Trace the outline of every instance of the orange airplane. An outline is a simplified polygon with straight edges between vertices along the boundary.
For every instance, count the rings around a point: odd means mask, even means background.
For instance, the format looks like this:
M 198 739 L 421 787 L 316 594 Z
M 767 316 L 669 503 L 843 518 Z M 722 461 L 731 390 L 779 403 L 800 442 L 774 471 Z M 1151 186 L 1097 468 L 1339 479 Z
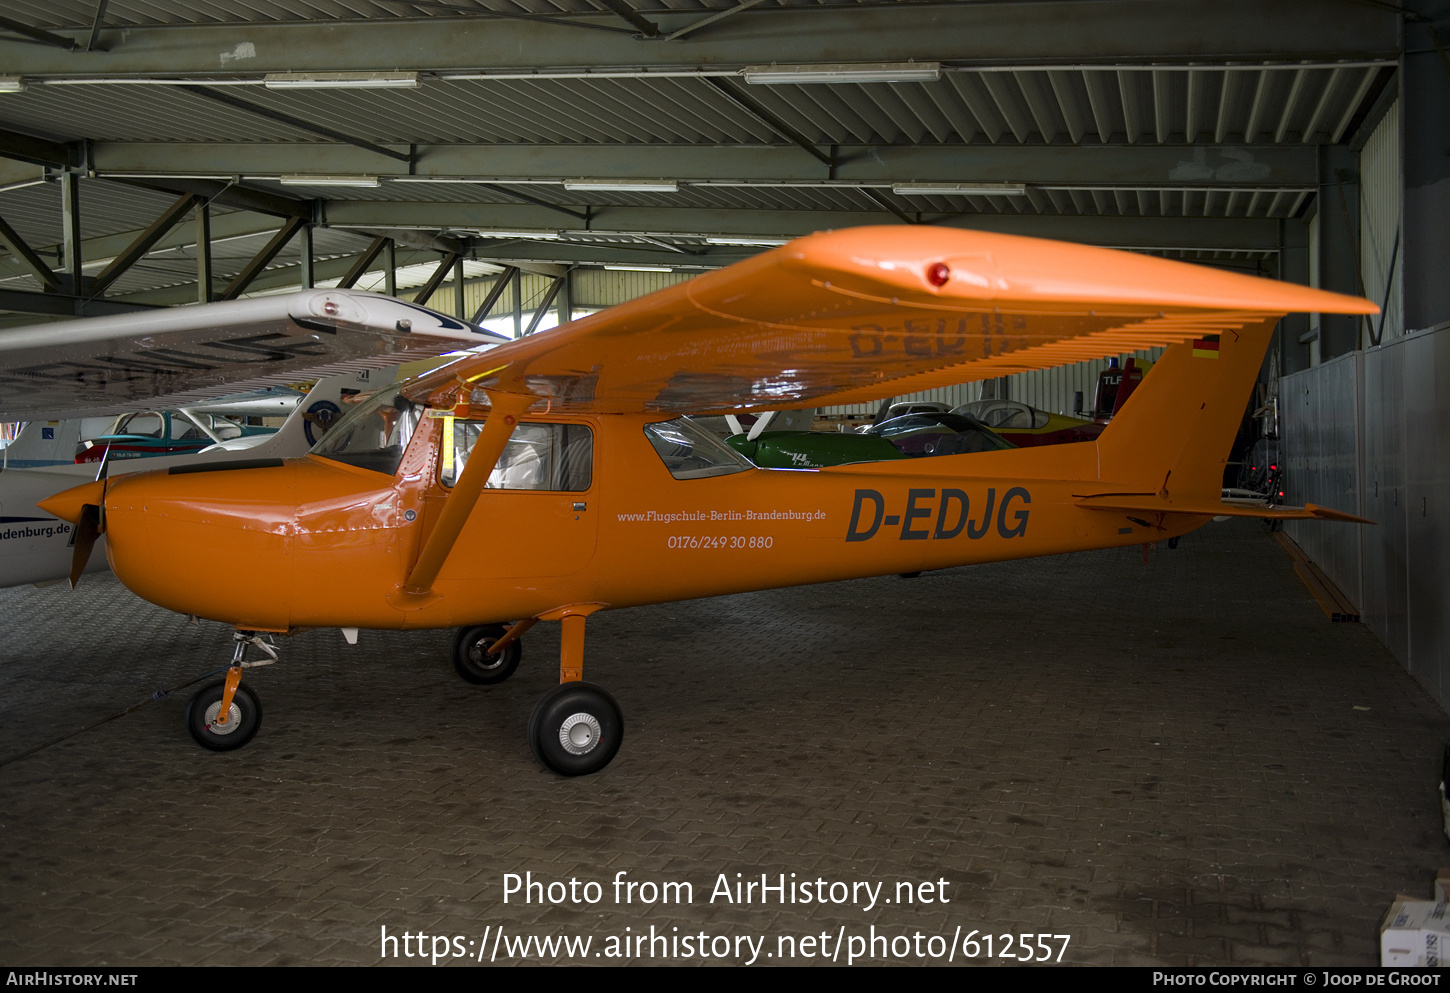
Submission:
M 538 701 L 527 731 L 536 758 L 561 775 L 591 774 L 607 765 L 622 743 L 623 715 L 610 693 L 583 680 L 586 618 L 600 610 L 770 588 L 1151 542 L 1184 534 L 1218 515 L 1363 521 L 1322 507 L 1233 507 L 1220 501 L 1223 466 L 1278 317 L 1290 312 L 1374 313 L 1369 301 L 1140 255 L 1003 235 L 923 227 L 874 227 L 818 234 L 598 314 L 460 360 L 359 403 L 303 459 L 177 468 L 88 483 L 45 501 L 45 510 L 78 524 L 77 563 L 102 532 L 113 572 L 137 594 L 166 608 L 235 626 L 235 657 L 225 679 L 201 690 L 188 705 L 188 728 L 201 745 L 223 751 L 246 743 L 262 716 L 255 694 L 240 683 L 249 645 L 277 657 L 265 635 L 336 626 L 352 641 L 360 629 L 458 628 L 453 661 L 465 679 L 482 684 L 504 681 L 519 663 L 519 637 L 539 620 L 562 624 L 560 685 Z M 807 470 L 760 470 L 684 416 L 848 404 L 1150 347 L 1167 346 L 1151 376 L 1095 442 L 1045 448 L 983 451 Z

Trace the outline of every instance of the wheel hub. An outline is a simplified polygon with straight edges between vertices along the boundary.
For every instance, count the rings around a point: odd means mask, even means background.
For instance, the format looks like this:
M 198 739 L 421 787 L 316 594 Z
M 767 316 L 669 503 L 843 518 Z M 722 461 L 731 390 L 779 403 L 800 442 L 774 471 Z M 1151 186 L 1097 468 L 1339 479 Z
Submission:
M 221 708 L 221 703 L 219 699 L 206 709 L 204 722 L 208 732 L 218 735 L 227 735 L 235 732 L 241 726 L 241 710 L 235 702 L 231 703 L 227 715 L 227 720 L 225 724 L 217 723 Z
M 569 716 L 560 724 L 559 738 L 561 746 L 572 755 L 584 755 L 597 747 L 602 733 L 601 725 L 593 715 L 581 712 Z
M 489 671 L 497 669 L 504 663 L 504 657 L 502 653 L 492 653 L 493 640 L 489 639 L 475 644 L 470 650 L 469 655 L 470 661 L 478 670 Z

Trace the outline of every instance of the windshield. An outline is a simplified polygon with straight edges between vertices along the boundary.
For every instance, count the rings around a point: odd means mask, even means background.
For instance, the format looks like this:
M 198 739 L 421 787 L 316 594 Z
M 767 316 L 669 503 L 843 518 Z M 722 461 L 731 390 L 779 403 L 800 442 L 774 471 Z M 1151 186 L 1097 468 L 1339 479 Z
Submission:
M 405 449 L 420 418 L 422 407 L 406 398 L 393 387 L 379 392 L 352 409 L 337 422 L 311 450 L 311 454 L 391 475 L 396 473 Z

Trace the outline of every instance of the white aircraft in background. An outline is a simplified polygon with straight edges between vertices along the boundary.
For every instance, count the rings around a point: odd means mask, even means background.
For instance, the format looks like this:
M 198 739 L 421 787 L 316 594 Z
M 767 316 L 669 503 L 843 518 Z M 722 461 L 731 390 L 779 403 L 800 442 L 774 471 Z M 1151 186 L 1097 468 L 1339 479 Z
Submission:
M 72 576 L 74 528 L 37 508 L 37 502 L 105 473 L 133 472 L 232 461 L 269 460 L 302 456 L 341 412 L 346 393 L 368 393 L 395 379 L 397 365 L 508 340 L 456 319 L 388 297 L 354 291 L 315 290 L 284 296 L 145 312 L 118 317 L 49 324 L 0 332 L 0 419 L 63 422 L 90 418 L 104 430 L 119 412 L 142 410 L 197 408 L 238 390 L 322 377 L 276 433 L 221 442 L 199 453 L 0 470 L 0 587 L 52 583 Z M 85 572 L 108 569 L 104 555 L 90 556 Z M 63 447 L 64 438 L 35 439 Z M 73 460 L 77 439 L 69 439 L 67 451 Z
M 54 494 L 96 478 L 102 464 L 73 462 L 33 468 L 7 468 L 0 472 L 0 588 L 26 584 L 46 585 L 70 577 L 74 542 L 74 527 L 40 510 L 37 504 Z M 104 464 L 107 475 L 163 469 L 190 464 L 209 465 L 226 462 L 248 462 L 302 457 L 340 415 L 349 397 L 370 393 L 396 379 L 396 369 L 370 370 L 320 380 L 276 432 L 218 443 L 200 451 L 132 459 L 105 460 Z M 102 536 L 84 572 L 108 570 Z
M 270 433 L 270 429 L 245 430 L 233 419 L 255 417 L 287 418 L 306 394 L 289 387 L 272 387 L 168 411 L 152 410 L 107 417 L 74 418 L 63 420 L 33 420 L 25 423 L 15 439 L 0 452 L 0 467 L 25 469 L 76 464 L 82 447 L 104 449 L 106 445 L 93 439 L 135 432 L 147 418 L 157 418 L 146 422 L 146 434 L 162 438 L 151 425 L 170 426 L 173 434 L 185 433 L 195 440 L 189 447 L 195 450 L 225 444 L 227 448 L 249 447 Z M 97 449 L 87 461 L 100 462 L 102 452 Z M 115 451 L 107 457 L 117 458 Z

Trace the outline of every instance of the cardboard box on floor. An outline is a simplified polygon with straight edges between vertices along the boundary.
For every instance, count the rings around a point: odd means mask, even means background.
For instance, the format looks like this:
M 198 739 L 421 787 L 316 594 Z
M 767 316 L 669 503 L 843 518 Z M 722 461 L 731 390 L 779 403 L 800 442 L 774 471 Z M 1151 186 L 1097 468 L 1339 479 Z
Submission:
M 1434 885 L 1434 901 L 1424 901 L 1400 893 L 1381 924 L 1381 967 L 1440 967 L 1450 962 L 1450 868 L 1442 868 L 1437 874 Z

